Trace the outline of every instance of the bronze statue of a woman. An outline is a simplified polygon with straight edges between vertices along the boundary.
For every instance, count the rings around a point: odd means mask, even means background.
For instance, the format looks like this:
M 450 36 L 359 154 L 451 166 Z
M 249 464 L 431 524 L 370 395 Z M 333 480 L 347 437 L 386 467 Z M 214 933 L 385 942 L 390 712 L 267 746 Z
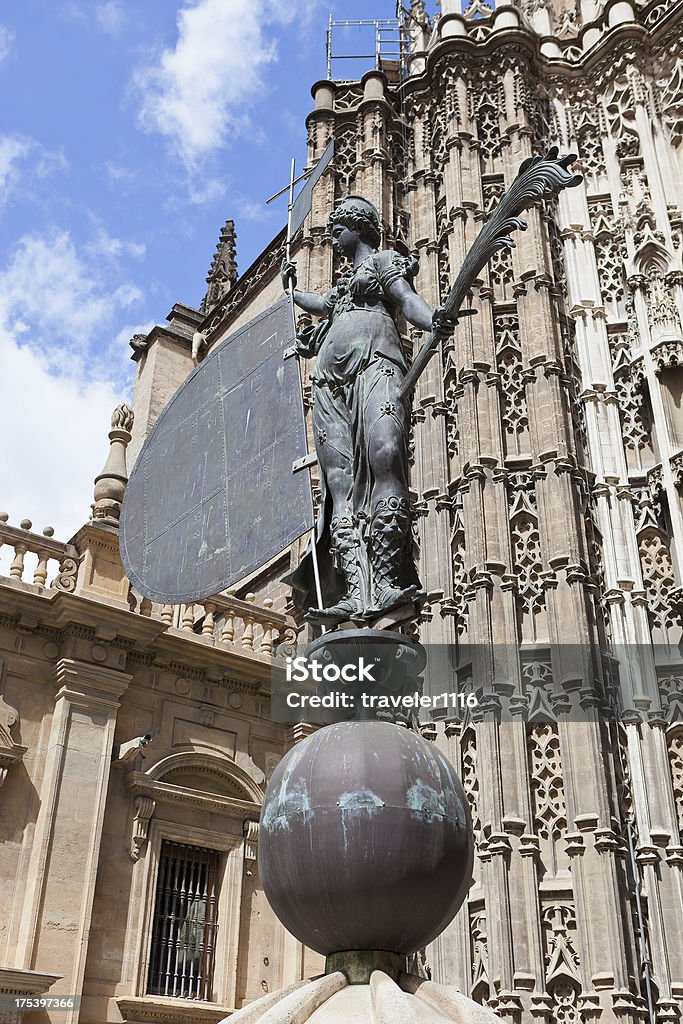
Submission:
M 307 612 L 309 620 L 330 625 L 349 620 L 371 620 L 402 605 L 418 603 L 424 598 L 414 564 L 408 484 L 409 405 L 398 394 L 408 366 L 394 317 L 399 310 L 414 327 L 445 334 L 452 332 L 456 320 L 430 308 L 411 285 L 418 268 L 417 259 L 380 248 L 379 213 L 369 201 L 357 196 L 347 196 L 329 217 L 333 246 L 348 258 L 352 266 L 326 295 L 294 290 L 294 301 L 303 310 L 325 318 L 296 341 L 299 354 L 316 359 L 311 375 L 313 394 L 312 422 L 321 483 L 322 507 L 315 533 L 324 608 L 311 607 L 315 600 L 310 550 L 286 581 L 292 586 L 296 605 Z M 285 260 L 281 270 L 284 289 L 296 283 L 296 265 Z

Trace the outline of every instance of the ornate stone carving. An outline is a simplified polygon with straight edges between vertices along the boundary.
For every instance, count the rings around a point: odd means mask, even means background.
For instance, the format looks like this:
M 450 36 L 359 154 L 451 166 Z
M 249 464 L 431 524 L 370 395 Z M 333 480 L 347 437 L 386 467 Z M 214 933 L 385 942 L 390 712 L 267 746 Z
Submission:
M 484 908 L 471 911 L 469 931 L 471 938 L 471 996 L 477 1002 L 486 1005 L 491 995 L 491 987 L 489 976 L 488 939 L 486 915 Z
M 556 726 L 549 722 L 531 725 L 528 735 L 528 749 L 529 773 L 535 831 L 540 838 L 554 842 L 564 835 L 567 827 L 563 777 L 559 738 Z
M 525 383 L 522 373 L 522 358 L 518 315 L 514 313 L 499 313 L 494 316 L 494 329 L 497 369 L 500 375 L 500 390 L 502 410 L 504 439 L 507 454 L 521 454 L 520 437 L 528 432 L 528 412 Z
M 614 220 L 611 204 L 604 201 L 598 201 L 590 205 L 591 222 L 595 235 L 594 245 L 601 292 L 605 305 L 611 308 L 618 317 L 621 313 L 626 293 L 624 263 L 621 234 Z
M 600 127 L 597 114 L 589 113 L 585 105 L 586 100 L 577 96 L 578 115 L 575 125 L 576 138 L 578 143 L 580 161 L 587 177 L 587 183 L 595 189 L 605 173 L 605 168 L 603 142 L 603 132 Z
M 453 523 L 451 535 L 452 568 L 453 580 L 453 603 L 456 619 L 456 630 L 459 635 L 463 635 L 467 629 L 469 610 L 468 596 L 469 586 L 465 564 L 465 545 L 466 541 L 462 508 L 462 494 L 457 494 L 453 510 Z
M 545 907 L 542 914 L 542 920 L 546 967 L 546 989 L 553 1002 L 553 1016 L 557 1024 L 580 1024 L 582 1019 L 579 1009 L 578 998 L 581 991 L 580 970 L 580 962 L 575 946 L 576 942 L 575 935 L 576 926 L 574 906 L 569 903 L 556 903 Z
M 549 653 L 535 650 L 532 654 L 524 657 L 521 664 L 523 689 L 527 703 L 527 713 L 529 721 L 539 720 L 543 723 L 556 718 L 553 706 L 553 696 L 554 690 L 552 668 Z
M 529 474 L 523 473 L 510 474 L 510 525 L 513 559 L 513 568 L 517 581 L 517 595 L 518 609 L 521 615 L 533 615 L 539 612 L 545 604 L 545 596 L 541 581 L 542 565 L 539 534 L 533 480 Z
M 514 278 L 511 255 L 509 249 L 499 249 L 493 256 L 489 263 L 489 278 L 494 291 L 495 298 L 497 302 L 503 303 L 512 301 L 514 297 L 512 289 Z
M 15 764 L 22 760 L 28 748 L 16 742 L 12 733 L 19 725 L 19 713 L 5 701 L 4 696 L 0 695 L 0 788 L 5 781 L 9 769 Z M 3 666 L 0 662 L 0 671 Z
M 334 160 L 335 178 L 339 196 L 353 191 L 356 169 L 358 161 L 357 150 L 357 134 L 355 130 L 355 123 L 350 123 L 339 126 L 339 133 L 335 138 L 335 156 Z
M 136 356 L 148 349 L 149 343 L 148 335 L 140 333 L 136 333 L 130 339 L 129 344 Z
M 675 301 L 660 272 L 654 272 L 649 275 L 648 288 L 648 316 L 653 335 L 655 337 L 675 332 L 680 335 L 681 331 L 681 323 Z M 679 349 L 683 348 L 683 339 L 673 342 Z M 681 365 L 679 361 L 672 365 Z
M 669 733 L 668 740 L 668 749 L 671 771 L 673 791 L 679 825 L 679 829 L 683 832 L 683 726 L 678 726 Z
M 228 219 L 222 229 L 209 272 L 206 279 L 207 285 L 207 291 L 200 306 L 200 312 L 207 314 L 224 298 L 237 281 L 238 275 L 236 259 L 236 238 L 235 225 L 233 219 Z
M 679 56 L 668 78 L 658 84 L 663 87 L 659 101 L 663 119 L 670 132 L 672 144 L 678 148 L 683 138 L 683 61 Z
M 674 572 L 667 537 L 658 529 L 648 528 L 639 535 L 639 551 L 644 585 L 647 597 L 647 609 L 651 627 L 665 632 L 668 627 L 674 624 L 676 618 L 671 599 L 675 584 Z
M 617 141 L 617 155 L 622 159 L 638 155 L 640 151 L 640 142 L 635 125 L 634 95 L 631 82 L 626 78 L 621 78 L 613 84 L 606 106 L 608 128 Z
M 481 822 L 478 809 L 479 791 L 479 783 L 477 773 L 477 758 L 476 735 L 473 728 L 469 728 L 463 734 L 461 744 L 461 778 L 469 805 L 475 842 L 478 848 L 481 842 Z
M 655 372 L 659 375 L 668 368 L 679 367 L 683 366 L 683 340 L 670 340 L 672 341 L 662 342 L 653 348 L 652 353 L 655 363 Z
M 630 342 L 628 336 L 621 334 L 611 334 L 609 338 L 612 358 L 612 365 L 624 441 L 625 446 L 637 453 L 650 446 L 651 416 L 648 390 L 646 382 L 639 365 L 633 366 L 630 360 Z
M 130 849 L 131 860 L 137 861 L 144 851 L 148 840 L 150 821 L 156 807 L 155 800 L 147 796 L 137 796 L 134 803 L 135 811 L 132 826 L 132 831 Z
M 474 115 L 482 157 L 488 167 L 492 165 L 500 152 L 501 146 L 500 120 L 501 100 L 499 80 L 493 76 L 482 76 L 477 84 Z

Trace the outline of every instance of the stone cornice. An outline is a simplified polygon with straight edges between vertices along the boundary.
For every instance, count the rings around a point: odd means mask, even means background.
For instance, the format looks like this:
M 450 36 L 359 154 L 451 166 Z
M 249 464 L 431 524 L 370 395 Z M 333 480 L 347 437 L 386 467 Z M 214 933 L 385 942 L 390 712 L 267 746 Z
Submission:
M 62 975 L 19 968 L 0 968 L 0 993 L 14 995 L 40 995 L 48 991 L 51 986 L 63 977 Z
M 213 813 L 219 813 L 244 820 L 259 820 L 261 809 L 260 803 L 217 794 L 210 796 L 198 790 L 151 779 L 146 773 L 133 771 L 126 776 L 126 788 L 136 796 L 146 796 L 157 802 L 175 802 Z
M 612 60 L 614 50 L 636 45 L 640 51 L 659 41 L 659 37 L 665 35 L 675 24 L 676 5 L 672 5 L 653 30 L 649 30 L 638 19 L 611 26 L 601 26 L 597 23 L 584 26 L 583 33 L 597 28 L 601 33 L 600 37 L 577 58 L 566 59 L 562 56 L 549 56 L 541 51 L 547 41 L 523 25 L 490 32 L 484 39 L 477 41 L 469 35 L 454 35 L 442 39 L 425 52 L 426 63 L 425 70 L 419 75 L 410 76 L 400 87 L 406 98 L 421 98 L 421 94 L 427 94 L 438 76 L 437 63 L 452 53 L 457 53 L 459 63 L 470 61 L 481 64 L 482 60 L 499 57 L 501 49 L 515 52 L 517 59 L 524 58 L 541 74 L 579 81 L 585 80 L 587 75 L 609 71 L 604 62 Z
M 132 678 L 129 674 L 99 665 L 70 658 L 62 658 L 57 661 L 55 668 L 57 698 L 66 697 L 72 702 L 89 708 L 96 707 L 117 708 L 119 703 L 118 699 L 126 690 Z
M 3 579 L 0 583 L 0 618 L 27 634 L 47 634 L 57 642 L 75 630 L 84 631 L 95 643 L 151 653 L 154 663 L 161 667 L 171 663 L 202 673 L 210 671 L 214 678 L 225 677 L 247 685 L 254 691 L 269 687 L 272 674 L 280 671 L 277 662 L 267 655 L 239 646 L 215 643 L 190 631 L 177 629 L 155 618 L 137 614 L 101 599 L 39 587 L 31 584 Z
M 166 1024 L 216 1024 L 225 1017 L 235 1012 L 233 1008 L 203 1001 L 182 999 L 148 995 L 143 997 L 126 996 L 117 998 L 116 1002 L 124 1021 L 130 1024 L 155 1024 L 159 1022 Z

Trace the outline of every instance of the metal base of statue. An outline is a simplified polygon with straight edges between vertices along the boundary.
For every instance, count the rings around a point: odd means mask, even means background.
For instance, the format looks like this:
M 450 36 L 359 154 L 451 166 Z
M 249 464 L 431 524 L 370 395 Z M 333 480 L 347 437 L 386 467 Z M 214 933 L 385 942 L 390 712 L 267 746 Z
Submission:
M 305 648 L 305 656 L 309 662 L 317 662 L 323 667 L 335 666 L 340 681 L 327 682 L 323 679 L 317 686 L 317 694 L 322 698 L 339 693 L 341 685 L 351 701 L 350 706 L 335 709 L 336 720 L 381 721 L 405 725 L 418 722 L 419 699 L 422 695 L 422 674 L 428 657 L 423 646 L 398 632 L 363 628 L 340 630 L 323 635 Z M 366 666 L 366 678 L 356 678 L 344 684 L 344 670 L 350 668 L 353 676 L 358 665 Z

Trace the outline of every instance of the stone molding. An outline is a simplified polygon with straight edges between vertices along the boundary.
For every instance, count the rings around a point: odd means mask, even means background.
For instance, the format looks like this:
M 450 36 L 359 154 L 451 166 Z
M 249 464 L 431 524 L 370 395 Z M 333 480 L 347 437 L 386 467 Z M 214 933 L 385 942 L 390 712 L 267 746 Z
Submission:
M 4 996 L 31 997 L 38 997 L 47 992 L 53 984 L 61 979 L 62 975 L 41 972 L 19 968 L 6 968 L 0 967 L 0 995 Z M 32 1012 L 18 1009 L 4 1011 L 0 1017 L 4 1024 L 18 1024 L 23 1018 L 25 1012 Z
M 98 707 L 105 709 L 116 710 L 119 706 L 119 699 L 127 689 L 132 678 L 129 674 L 70 658 L 61 658 L 56 662 L 55 671 L 57 690 L 56 701 L 63 697 L 67 697 L 71 704 L 87 708 Z
M 156 1024 L 161 1021 L 165 1024 L 216 1024 L 231 1013 L 235 1012 L 233 1008 L 202 1001 L 154 996 L 133 997 L 125 996 L 116 1000 L 120 1012 L 126 1024 Z
M 56 981 L 61 980 L 62 975 L 19 968 L 0 967 L 0 993 L 4 995 L 16 995 L 37 996 L 47 992 Z
M 128 771 L 125 781 L 126 788 L 136 796 L 131 845 L 131 855 L 135 860 L 146 841 L 150 820 L 157 802 L 174 802 L 211 812 L 239 818 L 243 821 L 257 821 L 260 815 L 264 794 L 259 782 L 265 781 L 264 775 L 247 755 L 242 755 L 240 764 L 224 756 L 197 751 L 182 751 L 167 756 L 145 771 Z M 207 793 L 168 781 L 177 771 L 192 771 L 215 777 L 235 788 L 243 794 L 243 798 L 214 793 Z M 141 798 L 149 803 L 137 803 Z M 134 850 L 138 851 L 137 856 L 132 855 Z

